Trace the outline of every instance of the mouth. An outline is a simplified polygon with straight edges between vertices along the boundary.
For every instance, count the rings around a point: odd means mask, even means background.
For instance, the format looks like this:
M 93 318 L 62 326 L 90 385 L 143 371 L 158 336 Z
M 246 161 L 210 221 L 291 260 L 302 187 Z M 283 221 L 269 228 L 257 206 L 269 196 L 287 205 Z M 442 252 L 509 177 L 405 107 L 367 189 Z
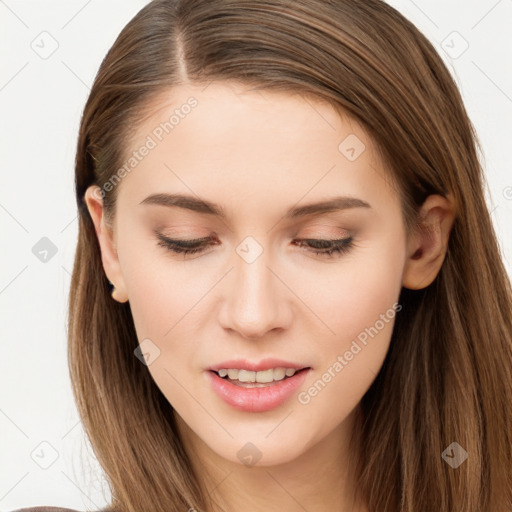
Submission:
M 267 360 L 264 364 L 252 365 L 238 361 L 235 365 L 233 360 L 228 366 L 224 363 L 213 368 L 209 368 L 205 373 L 208 377 L 209 384 L 218 397 L 230 406 L 241 411 L 253 413 L 260 413 L 270 411 L 279 407 L 288 402 L 299 390 L 306 380 L 308 373 L 312 371 L 312 367 L 304 367 L 290 363 L 285 366 L 272 367 L 277 361 L 271 363 Z M 240 365 L 246 366 L 246 368 L 232 368 Z M 252 370 L 246 369 L 248 367 L 257 368 Z
M 295 376 L 311 369 L 311 367 L 295 368 L 277 367 L 265 370 L 255 371 L 233 368 L 220 368 L 217 370 L 209 370 L 220 378 L 236 386 L 247 388 L 253 388 L 274 386 Z

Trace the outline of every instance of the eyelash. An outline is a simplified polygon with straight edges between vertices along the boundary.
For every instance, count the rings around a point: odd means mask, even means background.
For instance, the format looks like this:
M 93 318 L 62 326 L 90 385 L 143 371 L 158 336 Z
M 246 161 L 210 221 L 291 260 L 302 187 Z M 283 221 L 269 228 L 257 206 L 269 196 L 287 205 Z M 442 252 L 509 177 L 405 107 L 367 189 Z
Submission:
M 296 245 L 309 247 L 311 252 L 327 257 L 331 256 L 344 254 L 349 252 L 353 246 L 353 237 L 341 239 L 328 240 L 316 239 L 295 239 Z M 191 240 L 176 240 L 165 237 L 159 233 L 155 233 L 159 240 L 158 245 L 173 252 L 185 255 L 201 253 L 211 244 L 206 244 L 211 238 L 203 238 Z M 325 249 L 325 246 L 330 244 L 331 248 Z M 324 246 L 324 250 L 320 249 Z M 314 247 L 316 245 L 321 247 Z

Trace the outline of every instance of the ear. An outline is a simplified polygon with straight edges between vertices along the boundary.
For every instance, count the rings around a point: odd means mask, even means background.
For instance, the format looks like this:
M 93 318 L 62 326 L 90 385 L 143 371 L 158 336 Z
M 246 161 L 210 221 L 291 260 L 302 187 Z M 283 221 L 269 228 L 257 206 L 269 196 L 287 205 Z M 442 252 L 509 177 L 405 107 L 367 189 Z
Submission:
M 87 207 L 93 221 L 101 252 L 101 257 L 104 270 L 107 277 L 114 286 L 114 290 L 111 295 L 117 301 L 122 303 L 127 302 L 128 296 L 117 252 L 113 228 L 107 224 L 103 206 L 103 198 L 101 194 L 101 190 L 98 186 L 92 185 L 86 191 L 84 197 Z
M 440 270 L 446 254 L 450 234 L 455 218 L 455 209 L 452 196 L 448 194 L 446 198 L 440 195 L 429 195 L 420 209 L 417 223 L 407 242 L 407 258 L 403 275 L 403 287 L 411 289 L 423 289 L 432 283 Z

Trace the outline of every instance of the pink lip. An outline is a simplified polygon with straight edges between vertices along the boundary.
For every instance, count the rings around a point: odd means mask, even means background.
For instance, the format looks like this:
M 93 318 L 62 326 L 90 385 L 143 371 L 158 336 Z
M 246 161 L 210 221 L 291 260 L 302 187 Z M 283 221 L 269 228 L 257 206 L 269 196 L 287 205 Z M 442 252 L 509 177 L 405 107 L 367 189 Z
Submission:
M 250 388 L 242 387 L 232 383 L 225 379 L 221 378 L 218 374 L 211 370 L 206 372 L 213 389 L 219 397 L 229 405 L 239 410 L 247 412 L 264 412 L 275 408 L 287 401 L 303 383 L 311 368 L 308 368 L 295 374 L 291 377 L 263 387 L 256 387 Z M 293 368 L 293 365 L 289 366 L 289 363 L 283 364 L 280 363 L 274 367 L 282 367 Z M 227 365 L 228 368 L 240 368 L 240 362 L 233 366 Z M 266 360 L 263 364 L 268 366 L 269 362 Z M 226 368 L 226 366 L 219 366 L 219 368 Z
M 241 359 L 225 361 L 219 364 L 214 365 L 208 368 L 208 370 L 218 371 L 220 369 L 242 369 L 250 371 L 263 371 L 268 369 L 281 367 L 286 368 L 292 368 L 298 371 L 309 366 L 273 358 L 266 358 L 257 363 L 251 362 L 245 359 Z

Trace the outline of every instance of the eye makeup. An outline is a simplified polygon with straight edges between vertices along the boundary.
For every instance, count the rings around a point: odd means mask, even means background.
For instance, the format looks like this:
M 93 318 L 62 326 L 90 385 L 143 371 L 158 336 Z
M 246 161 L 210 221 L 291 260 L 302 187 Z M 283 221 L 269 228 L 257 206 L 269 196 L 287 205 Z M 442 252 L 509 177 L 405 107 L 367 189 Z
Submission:
M 314 239 L 310 238 L 298 239 L 293 240 L 293 244 L 317 255 L 328 257 L 335 255 L 340 255 L 349 252 L 353 245 L 353 236 L 339 239 Z M 169 238 L 160 233 L 155 230 L 155 234 L 158 240 L 156 244 L 176 254 L 183 254 L 184 256 L 192 254 L 199 254 L 204 252 L 207 248 L 220 243 L 210 237 L 206 237 L 186 240 Z

